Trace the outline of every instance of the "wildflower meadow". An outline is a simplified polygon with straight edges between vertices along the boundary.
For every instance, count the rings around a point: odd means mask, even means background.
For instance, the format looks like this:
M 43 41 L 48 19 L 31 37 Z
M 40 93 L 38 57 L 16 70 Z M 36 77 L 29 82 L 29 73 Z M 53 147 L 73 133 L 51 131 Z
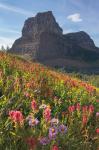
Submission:
M 98 94 L 99 90 L 98 88 L 80 80 L 69 75 L 63 74 L 37 63 L 28 62 L 18 57 L 7 54 L 0 52 L 0 150 L 99 150 L 99 100 Z

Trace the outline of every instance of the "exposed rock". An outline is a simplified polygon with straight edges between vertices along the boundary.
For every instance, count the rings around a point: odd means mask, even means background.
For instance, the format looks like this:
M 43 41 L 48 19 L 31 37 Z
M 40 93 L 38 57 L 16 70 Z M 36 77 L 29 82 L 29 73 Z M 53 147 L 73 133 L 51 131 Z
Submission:
M 9 51 L 9 52 L 29 57 L 32 59 L 30 60 L 36 60 L 44 64 L 49 65 L 55 67 L 55 66 L 59 66 L 66 67 L 68 63 L 68 67 L 77 66 L 77 68 L 79 68 L 77 64 L 81 62 L 83 63 L 83 67 L 87 65 L 91 67 L 97 67 L 90 62 L 97 62 L 97 66 L 99 69 L 99 48 L 96 47 L 93 41 L 88 34 L 83 31 L 78 32 L 74 33 L 71 33 L 63 35 L 61 27 L 59 26 L 54 17 L 51 11 L 47 11 L 49 12 L 39 13 L 34 17 L 32 17 L 26 20 L 24 26 L 22 30 L 22 37 L 15 41 L 12 47 Z M 69 63 L 73 61 L 72 60 L 76 61 L 75 64 Z M 88 62 L 87 64 L 84 62 Z M 60 64 L 59 62 L 60 59 Z
M 50 11 L 43 13 L 39 13 L 34 17 L 30 18 L 26 20 L 22 31 L 22 36 L 26 38 L 30 38 L 35 40 L 37 37 L 37 35 L 39 35 L 44 32 L 54 33 L 60 35 L 62 35 L 62 30 L 57 23 L 51 11 Z
M 70 40 L 68 41 L 74 44 L 76 44 L 83 48 L 90 49 L 94 50 L 95 49 L 95 45 L 93 41 L 87 33 L 83 31 L 79 31 L 81 32 L 71 33 L 69 33 L 65 35 L 64 35 L 67 40 Z

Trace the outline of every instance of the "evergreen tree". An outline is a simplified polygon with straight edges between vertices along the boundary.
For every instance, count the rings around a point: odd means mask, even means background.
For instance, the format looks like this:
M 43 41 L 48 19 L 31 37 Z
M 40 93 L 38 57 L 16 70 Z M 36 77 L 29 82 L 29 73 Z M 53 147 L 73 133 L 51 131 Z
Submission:
M 5 49 L 3 45 L 1 47 L 1 51 L 5 51 Z
M 6 50 L 7 51 L 11 48 L 7 45 Z

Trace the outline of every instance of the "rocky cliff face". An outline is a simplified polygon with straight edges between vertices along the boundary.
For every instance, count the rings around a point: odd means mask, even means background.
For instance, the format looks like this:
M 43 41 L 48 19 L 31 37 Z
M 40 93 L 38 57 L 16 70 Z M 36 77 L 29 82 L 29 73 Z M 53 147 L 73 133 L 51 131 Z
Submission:
M 15 41 L 15 42 L 10 50 L 10 52 L 20 54 L 26 54 L 26 53 L 30 55 L 34 58 L 40 57 L 38 52 L 40 49 L 42 54 L 42 49 L 45 44 L 44 52 L 45 50 L 45 48 L 48 47 L 48 50 L 54 49 L 55 44 L 54 43 L 54 39 L 52 35 L 54 35 L 58 37 L 62 36 L 62 30 L 56 21 L 51 11 L 50 11 L 43 13 L 39 13 L 34 17 L 30 18 L 26 20 L 24 26 L 22 30 L 22 37 Z M 48 53 L 50 54 L 50 50 Z M 43 36 L 44 34 L 45 36 L 45 37 Z M 46 39 L 48 38 L 49 40 Z M 41 42 L 42 40 L 42 44 Z M 52 40 L 52 44 L 51 42 Z M 42 45 L 42 48 L 41 47 Z
M 93 50 L 95 49 L 95 45 L 93 41 L 87 33 L 83 31 L 79 31 L 81 32 L 71 33 L 64 35 L 67 40 L 72 43 L 75 44 L 79 45 L 80 47 L 88 49 Z
M 9 52 L 21 55 L 25 55 L 29 56 L 32 60 L 36 60 L 47 65 L 54 66 L 59 66 L 63 67 L 68 65 L 68 67 L 74 66 L 77 67 L 79 62 L 82 62 L 83 65 L 79 65 L 84 67 L 88 65 L 84 62 L 88 62 L 89 66 L 93 66 L 89 62 L 97 62 L 97 66 L 99 69 L 99 49 L 95 47 L 95 45 L 93 41 L 88 34 L 82 31 L 74 33 L 71 33 L 63 35 L 61 27 L 59 26 L 54 17 L 51 11 L 47 11 L 49 12 L 39 13 L 34 17 L 30 18 L 25 21 L 24 26 L 22 30 L 22 37 L 15 41 L 12 47 Z M 75 61 L 72 63 L 73 59 Z
M 22 31 L 22 36 L 28 38 L 32 38 L 32 39 L 34 38 L 35 40 L 35 36 L 38 35 L 39 35 L 44 32 L 53 33 L 57 34 L 58 35 L 62 35 L 62 30 L 57 23 L 51 11 L 50 11 L 43 13 L 39 13 L 34 17 L 30 18 L 26 20 Z

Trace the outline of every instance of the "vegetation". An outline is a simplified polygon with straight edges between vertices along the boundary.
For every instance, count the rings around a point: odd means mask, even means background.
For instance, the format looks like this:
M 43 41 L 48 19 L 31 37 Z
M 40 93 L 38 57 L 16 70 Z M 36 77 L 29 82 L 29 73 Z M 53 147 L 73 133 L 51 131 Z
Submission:
M 78 73 L 70 73 L 69 75 L 73 77 L 77 78 L 83 81 L 86 81 L 87 83 L 91 83 L 90 84 L 95 86 L 99 88 L 99 75 L 94 75 L 96 74 L 90 75 Z
M 0 51 L 6 52 L 11 48 L 8 46 L 6 46 L 6 48 L 2 45 L 0 49 Z
M 72 70 L 70 70 L 66 72 L 66 68 L 56 68 L 56 71 L 60 73 L 60 72 L 72 77 L 75 78 L 79 79 L 88 83 L 94 86 L 99 88 L 99 74 L 94 74 L 88 73 L 90 74 L 84 73 L 82 73 L 78 71 L 74 71 L 75 70 L 76 70 L 75 68 L 72 72 Z
M 98 150 L 99 148 L 99 102 L 97 94 L 98 88 L 89 84 L 78 79 L 65 74 L 56 72 L 41 65 L 36 63 L 27 62 L 21 58 L 8 55 L 1 52 L 0 55 L 0 149 L 3 150 L 57 150 Z

